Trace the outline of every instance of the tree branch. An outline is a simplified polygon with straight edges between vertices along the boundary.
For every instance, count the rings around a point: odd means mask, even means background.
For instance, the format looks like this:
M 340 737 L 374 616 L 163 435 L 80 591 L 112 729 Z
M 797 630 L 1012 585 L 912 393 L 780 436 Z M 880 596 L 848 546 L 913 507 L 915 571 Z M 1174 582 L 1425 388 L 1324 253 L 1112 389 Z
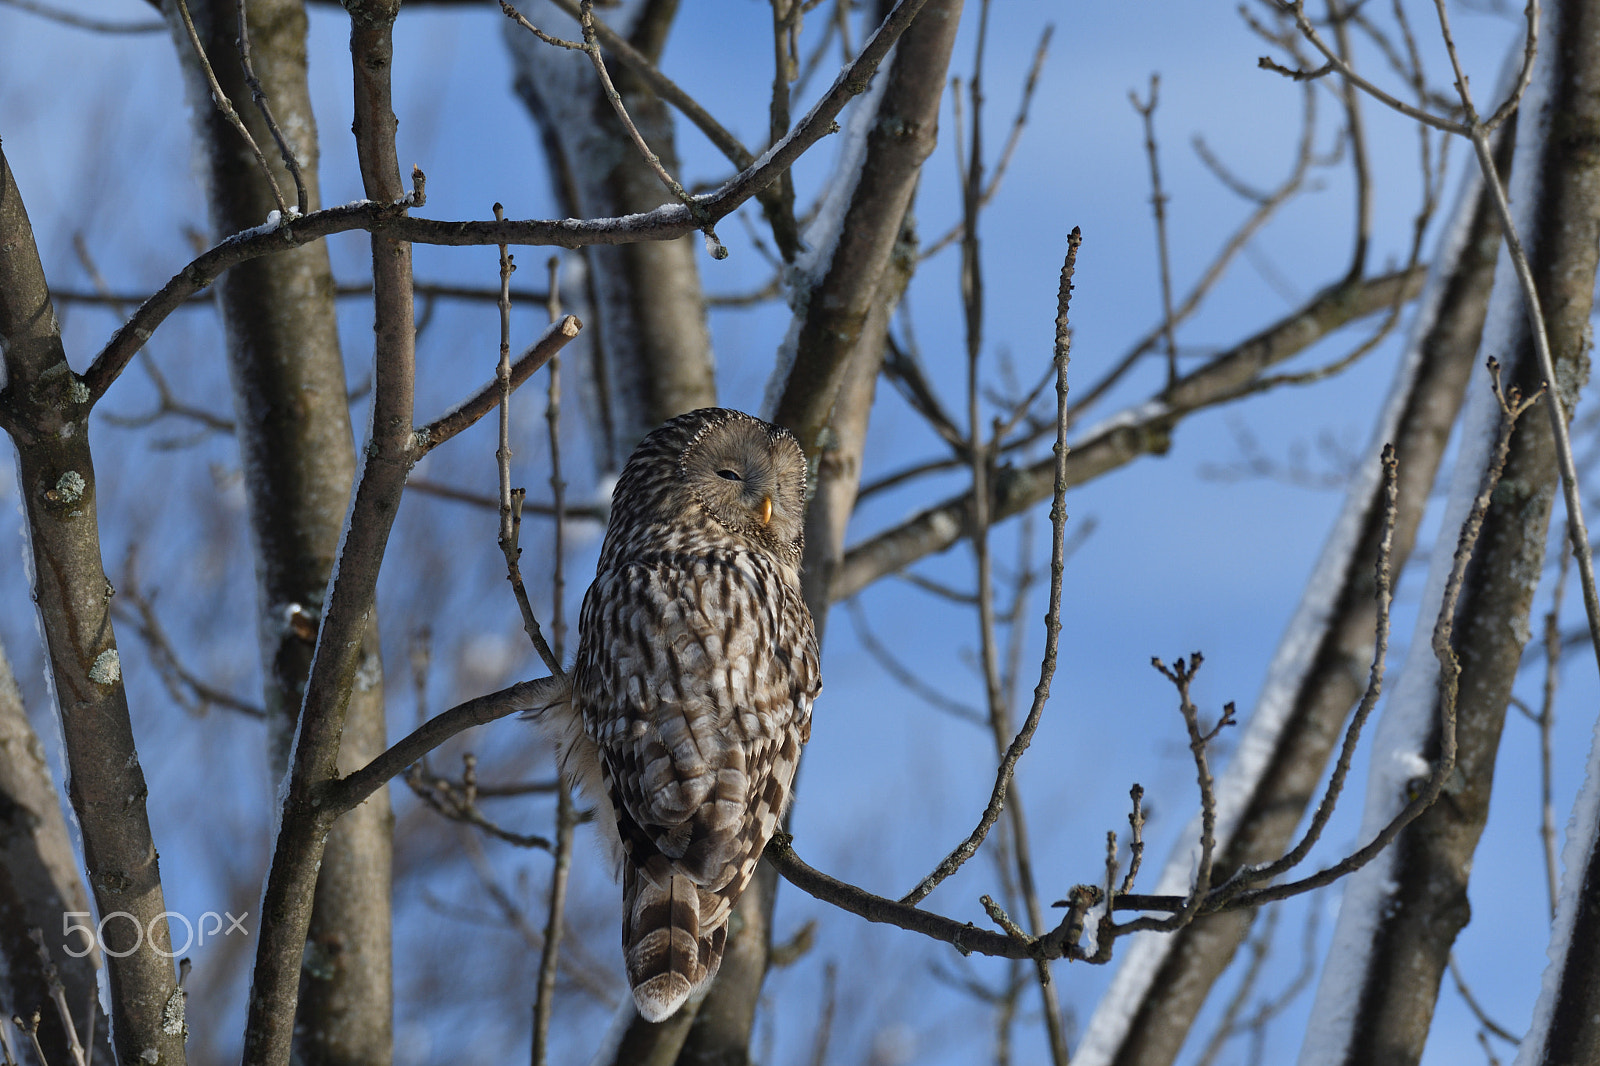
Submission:
M 475 394 L 435 420 L 416 430 L 414 449 L 418 458 L 474 424 L 500 404 L 501 382 L 493 379 Z M 514 391 L 547 363 L 580 332 L 583 323 L 574 316 L 567 315 L 547 328 L 543 335 L 512 363 L 509 372 L 509 388 Z
M 1388 310 L 1397 299 L 1413 299 L 1426 274 L 1419 266 L 1410 271 L 1333 287 L 1279 322 L 1184 377 L 1156 399 L 1104 421 L 1070 451 L 1067 461 L 1067 486 L 1079 485 L 1146 454 L 1163 454 L 1169 448 L 1171 431 L 1191 412 L 1230 401 L 1248 389 L 1252 380 L 1265 368 L 1288 359 L 1336 329 L 1375 312 Z M 970 493 L 950 498 L 849 550 L 831 586 L 833 601 L 850 597 L 869 584 L 925 556 L 944 551 L 968 535 L 972 502 Z M 995 521 L 1010 517 L 1049 497 L 1053 482 L 1055 459 L 1047 459 L 1022 469 L 1000 468 L 991 487 Z
M 856 58 L 791 133 L 715 193 L 693 198 L 695 211 L 682 204 L 669 204 L 645 213 L 608 219 L 446 222 L 409 217 L 405 211 L 426 201 L 421 181 L 410 196 L 397 189 L 394 198 L 360 201 L 293 219 L 273 218 L 261 227 L 231 236 L 192 261 L 146 301 L 114 335 L 83 376 L 92 404 L 98 400 L 167 315 L 236 264 L 340 232 L 362 230 L 400 242 L 464 246 L 504 244 L 578 247 L 671 240 L 696 231 L 704 225 L 695 215 L 716 224 L 768 185 L 816 142 L 836 129 L 835 117 L 851 99 L 865 91 L 880 62 L 928 0 L 901 0 Z
M 328 781 L 322 789 L 322 806 L 333 818 L 355 809 L 357 805 L 430 752 L 458 733 L 527 709 L 548 682 L 543 679 L 523 682 L 466 701 L 432 717 L 355 773 Z

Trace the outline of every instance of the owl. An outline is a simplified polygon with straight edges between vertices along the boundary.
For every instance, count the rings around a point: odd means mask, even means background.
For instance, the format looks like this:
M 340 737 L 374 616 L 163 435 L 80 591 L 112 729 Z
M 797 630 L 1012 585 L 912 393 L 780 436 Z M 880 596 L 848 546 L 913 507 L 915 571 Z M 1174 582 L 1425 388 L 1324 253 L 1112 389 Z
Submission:
M 735 410 L 700 409 L 670 420 L 639 443 L 619 477 L 596 575 L 581 608 L 577 655 L 567 680 L 530 713 L 554 736 L 563 776 L 590 800 L 623 886 L 622 937 L 626 969 L 638 1012 L 649 1021 L 663 1021 L 714 978 L 722 959 L 730 915 L 791 798 L 791 787 L 821 683 L 815 634 L 799 583 L 806 495 L 806 459 L 790 432 Z

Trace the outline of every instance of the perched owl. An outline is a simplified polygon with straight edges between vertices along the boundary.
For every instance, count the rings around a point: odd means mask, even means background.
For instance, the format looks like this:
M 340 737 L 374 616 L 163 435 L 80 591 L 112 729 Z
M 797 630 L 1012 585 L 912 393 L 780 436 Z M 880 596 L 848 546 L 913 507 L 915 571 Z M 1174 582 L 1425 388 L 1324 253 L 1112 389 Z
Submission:
M 821 687 L 815 634 L 799 583 L 807 460 L 790 432 L 734 410 L 702 409 L 674 418 L 641 441 L 619 477 L 596 576 L 581 606 L 578 652 L 568 682 L 531 712 L 555 737 L 563 775 L 595 804 L 597 823 L 620 867 L 623 895 L 622 937 L 627 973 L 639 1013 L 651 1022 L 666 1019 L 715 976 L 723 956 L 729 917 L 788 803 L 801 749 L 809 736 L 812 704 Z

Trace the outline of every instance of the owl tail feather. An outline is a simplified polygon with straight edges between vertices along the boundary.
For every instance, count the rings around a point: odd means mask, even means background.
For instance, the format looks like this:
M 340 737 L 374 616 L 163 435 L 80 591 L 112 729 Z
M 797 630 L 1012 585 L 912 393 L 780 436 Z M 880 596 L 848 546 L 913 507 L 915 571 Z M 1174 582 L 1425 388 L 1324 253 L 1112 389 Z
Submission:
M 701 889 L 689 877 L 667 873 L 657 882 L 628 863 L 624 863 L 624 906 L 623 945 L 628 978 L 639 1014 L 648 1021 L 660 1022 L 674 1014 L 685 1001 L 714 978 L 722 959 L 727 937 L 728 908 L 718 893 Z M 701 916 L 719 915 L 713 928 L 702 928 Z

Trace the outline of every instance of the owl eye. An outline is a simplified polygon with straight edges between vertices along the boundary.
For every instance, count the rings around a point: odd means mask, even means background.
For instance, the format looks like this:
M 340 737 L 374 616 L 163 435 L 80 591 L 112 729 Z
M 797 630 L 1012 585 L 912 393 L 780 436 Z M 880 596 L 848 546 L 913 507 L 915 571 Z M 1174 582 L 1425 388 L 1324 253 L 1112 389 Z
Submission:
M 729 469 L 721 469 L 716 472 L 719 477 L 733 481 L 741 481 L 744 479 L 736 471 Z

